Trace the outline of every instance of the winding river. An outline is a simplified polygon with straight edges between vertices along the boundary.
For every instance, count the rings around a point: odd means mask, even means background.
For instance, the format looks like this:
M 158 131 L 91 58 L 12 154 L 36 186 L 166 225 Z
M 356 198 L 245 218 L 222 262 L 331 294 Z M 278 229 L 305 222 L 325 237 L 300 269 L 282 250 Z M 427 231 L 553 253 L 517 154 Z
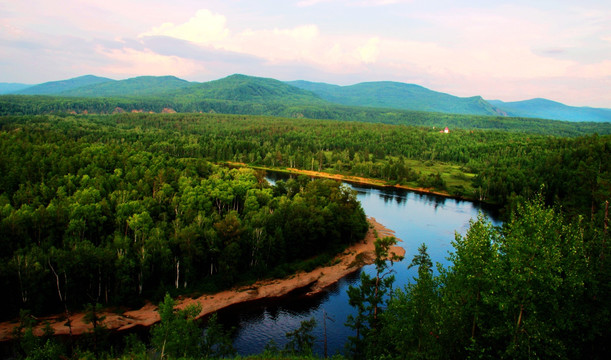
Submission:
M 447 254 L 452 248 L 451 242 L 456 232 L 464 235 L 469 226 L 469 220 L 476 217 L 480 211 L 489 217 L 495 224 L 500 225 L 497 214 L 491 209 L 484 208 L 475 203 L 397 189 L 368 187 L 359 185 L 348 185 L 358 192 L 357 197 L 368 217 L 373 217 L 379 222 L 395 232 L 396 237 L 403 241 L 399 244 L 406 249 L 405 260 L 394 265 L 396 281 L 394 287 L 402 287 L 410 282 L 417 273 L 415 268 L 407 269 L 420 244 L 426 243 L 432 260 L 447 267 Z M 262 352 L 267 344 L 272 340 L 280 349 L 286 342 L 285 334 L 298 328 L 301 322 L 315 317 L 317 324 L 313 334 L 317 338 L 314 350 L 316 354 L 323 355 L 324 331 L 323 317 L 327 313 L 326 328 L 327 343 L 329 355 L 344 352 L 344 346 L 349 336 L 355 335 L 344 325 L 349 314 L 354 313 L 348 302 L 347 290 L 349 285 L 354 284 L 359 281 L 359 272 L 345 278 L 321 294 L 309 298 L 297 293 L 274 301 L 262 301 L 234 306 L 219 312 L 219 319 L 224 325 L 236 327 L 234 345 L 240 355 L 247 355 Z M 268 180 L 272 183 L 287 176 L 280 174 L 268 174 Z M 373 265 L 364 267 L 361 271 L 373 273 Z

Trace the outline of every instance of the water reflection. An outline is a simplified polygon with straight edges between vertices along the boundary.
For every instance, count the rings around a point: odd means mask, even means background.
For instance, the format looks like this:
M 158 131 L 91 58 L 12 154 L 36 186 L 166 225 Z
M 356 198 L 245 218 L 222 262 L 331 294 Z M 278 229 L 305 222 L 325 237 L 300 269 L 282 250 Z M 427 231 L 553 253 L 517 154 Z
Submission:
M 306 296 L 302 294 L 296 294 L 277 299 L 265 299 L 237 305 L 222 310 L 218 312 L 219 321 L 228 327 L 237 327 L 234 336 L 234 345 L 240 354 L 250 354 L 263 352 L 266 345 L 272 341 L 281 349 L 287 342 L 285 334 L 298 328 L 303 321 L 315 318 L 318 324 L 313 333 L 317 340 L 314 351 L 321 355 L 323 351 L 323 345 L 322 340 L 324 336 L 322 325 L 324 312 L 334 320 L 327 322 L 327 340 L 330 354 L 341 352 L 345 343 L 347 334 L 343 324 L 351 310 L 347 302 L 337 301 L 338 298 L 344 298 L 347 287 L 351 284 L 355 284 L 360 277 L 360 271 L 356 271 L 320 293 L 312 296 Z
M 355 190 L 366 214 L 394 231 L 396 236 L 403 241 L 399 244 L 407 251 L 404 261 L 395 264 L 396 276 L 395 288 L 406 286 L 417 274 L 416 268 L 406 269 L 421 243 L 426 243 L 432 260 L 447 266 L 447 257 L 455 232 L 464 234 L 469 226 L 469 220 L 476 217 L 480 211 L 486 214 L 498 225 L 495 213 L 474 203 L 427 194 L 411 192 L 393 188 L 378 188 L 360 185 L 348 185 Z M 314 317 L 318 324 L 313 333 L 317 340 L 314 350 L 320 356 L 323 352 L 323 312 L 329 314 L 335 322 L 327 321 L 327 333 L 329 353 L 343 352 L 348 336 L 353 335 L 349 329 L 344 326 L 348 315 L 353 313 L 353 309 L 349 306 L 346 292 L 349 285 L 357 282 L 359 278 L 359 271 L 345 278 L 322 293 L 315 296 L 307 297 L 298 293 L 279 299 L 258 301 L 234 306 L 219 313 L 219 320 L 224 324 L 237 327 L 234 343 L 239 353 L 244 355 L 262 352 L 266 344 L 272 339 L 280 348 L 286 343 L 285 333 L 299 328 L 300 322 Z M 268 181 L 287 180 L 290 176 L 269 172 Z M 373 266 L 366 266 L 361 270 L 373 274 Z

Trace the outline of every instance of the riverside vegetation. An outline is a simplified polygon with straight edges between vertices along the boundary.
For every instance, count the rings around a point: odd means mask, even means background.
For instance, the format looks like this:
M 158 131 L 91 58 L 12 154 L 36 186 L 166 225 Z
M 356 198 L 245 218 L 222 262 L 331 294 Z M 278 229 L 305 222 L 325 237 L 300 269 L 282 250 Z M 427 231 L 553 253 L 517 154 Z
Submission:
M 474 220 L 466 236 L 456 238 L 451 266 L 434 277 L 425 247 L 413 261 L 419 276 L 410 287 L 390 292 L 390 285 L 366 279 L 351 291 L 351 303 L 361 309 L 350 324 L 358 329 L 347 356 L 358 358 L 533 358 L 603 358 L 608 349 L 610 313 L 609 298 L 608 202 L 611 190 L 611 136 L 590 135 L 570 137 L 493 130 L 457 129 L 446 135 L 428 127 L 229 115 L 189 114 L 78 115 L 6 116 L 0 118 L 0 234 L 2 263 L 0 280 L 9 293 L 1 299 L 2 318 L 12 318 L 21 310 L 20 355 L 37 358 L 71 351 L 49 338 L 32 338 L 27 310 L 33 314 L 84 309 L 90 303 L 139 305 L 145 298 L 160 301 L 161 324 L 153 331 L 150 349 L 169 357 L 223 356 L 229 353 L 222 330 L 212 320 L 206 333 L 214 340 L 202 339 L 192 327 L 194 309 L 176 313 L 163 295 L 216 290 L 223 286 L 267 276 L 281 276 L 328 261 L 342 246 L 361 239 L 367 227 L 364 214 L 352 193 L 332 180 L 311 181 L 303 177 L 268 187 L 260 172 L 249 169 L 225 169 L 210 162 L 233 161 L 254 165 L 318 170 L 383 179 L 392 183 L 422 186 L 505 206 L 508 221 L 502 229 L 493 228 L 484 218 Z M 147 349 L 131 337 L 123 355 L 103 345 L 103 335 L 72 349 L 73 356 L 145 357 Z M 293 348 L 280 350 L 271 346 L 265 357 L 306 354 L 312 351 L 307 323 L 290 335 Z M 96 319 L 96 305 L 88 307 L 94 330 L 103 332 L 103 319 Z M 176 343 L 192 344 L 172 352 Z M 375 263 L 384 274 L 384 258 Z

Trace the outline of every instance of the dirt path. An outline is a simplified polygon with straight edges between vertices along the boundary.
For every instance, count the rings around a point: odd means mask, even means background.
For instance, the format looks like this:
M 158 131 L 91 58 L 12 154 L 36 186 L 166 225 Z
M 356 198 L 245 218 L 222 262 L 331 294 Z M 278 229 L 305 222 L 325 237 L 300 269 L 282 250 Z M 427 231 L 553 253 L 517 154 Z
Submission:
M 178 298 L 177 307 L 181 308 L 199 302 L 202 306 L 202 311 L 198 317 L 202 317 L 221 309 L 234 304 L 266 298 L 281 297 L 296 289 L 310 287 L 310 295 L 320 292 L 349 274 L 357 270 L 363 265 L 372 263 L 374 258 L 374 229 L 380 238 L 387 236 L 394 236 L 394 232 L 386 228 L 374 219 L 370 218 L 371 227 L 363 241 L 353 245 L 337 257 L 338 261 L 335 265 L 319 268 L 307 273 L 303 272 L 298 273 L 288 278 L 260 281 L 250 285 L 213 294 L 203 295 L 196 299 L 188 298 Z M 109 329 L 119 331 L 126 330 L 136 326 L 150 326 L 160 320 L 156 305 L 149 303 L 140 309 L 127 311 L 120 314 L 109 312 L 103 314 L 106 318 L 104 323 Z M 42 335 L 44 322 L 48 320 L 55 331 L 56 335 L 68 335 L 71 329 L 66 325 L 66 319 L 61 314 L 38 319 L 39 323 L 34 330 L 35 334 Z M 72 334 L 77 335 L 82 334 L 90 330 L 91 326 L 83 321 L 84 313 L 71 315 Z M 12 329 L 17 326 L 17 321 L 0 323 L 0 341 L 10 340 Z M 403 257 L 406 251 L 401 247 L 397 246 L 392 248 L 392 252 Z

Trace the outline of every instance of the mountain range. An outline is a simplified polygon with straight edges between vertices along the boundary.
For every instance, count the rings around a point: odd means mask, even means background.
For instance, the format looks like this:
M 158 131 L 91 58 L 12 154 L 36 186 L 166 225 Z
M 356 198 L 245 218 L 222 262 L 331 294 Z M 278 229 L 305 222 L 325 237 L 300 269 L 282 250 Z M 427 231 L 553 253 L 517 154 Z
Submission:
M 381 82 L 367 82 L 349 86 L 341 86 L 322 83 L 309 82 L 300 80 L 288 83 L 294 86 L 313 92 L 325 100 L 334 103 L 351 106 L 362 106 L 406 110 L 476 115 L 496 115 L 503 114 L 496 109 L 479 96 L 463 98 L 430 90 L 418 85 L 387 81 Z
M 596 108 L 588 107 L 578 107 L 568 106 L 564 104 L 550 100 L 541 98 L 537 98 L 528 100 L 513 102 L 505 102 L 498 100 L 489 100 L 488 102 L 494 106 L 507 112 L 508 116 L 544 118 L 557 120 L 574 121 L 603 122 L 611 122 L 611 109 Z
M 0 83 L 0 95 L 4 94 L 8 94 L 15 93 L 19 91 L 32 86 L 32 85 L 16 83 Z
M 172 76 L 144 76 L 120 80 L 88 75 L 70 79 L 33 85 L 0 83 L 0 94 L 39 95 L 47 95 L 67 97 L 111 97 L 130 98 L 141 97 L 173 100 L 183 102 L 196 102 L 204 100 L 237 101 L 252 103 L 280 103 L 285 105 L 320 106 L 344 105 L 349 106 L 457 114 L 524 117 L 571 121 L 611 122 L 611 109 L 569 106 L 546 99 L 536 99 L 514 102 L 505 102 L 498 100 L 484 100 L 481 96 L 461 97 L 434 91 L 418 85 L 387 81 L 375 82 L 368 82 L 347 86 L 310 82 L 301 80 L 286 82 L 268 78 L 262 78 L 236 74 L 217 80 L 203 83 L 191 82 Z
M 13 94 L 28 95 L 62 95 L 67 92 L 80 88 L 85 88 L 93 85 L 110 81 L 114 81 L 112 79 L 94 76 L 95 75 L 87 75 L 64 80 L 48 82 L 27 87 L 11 93 Z

